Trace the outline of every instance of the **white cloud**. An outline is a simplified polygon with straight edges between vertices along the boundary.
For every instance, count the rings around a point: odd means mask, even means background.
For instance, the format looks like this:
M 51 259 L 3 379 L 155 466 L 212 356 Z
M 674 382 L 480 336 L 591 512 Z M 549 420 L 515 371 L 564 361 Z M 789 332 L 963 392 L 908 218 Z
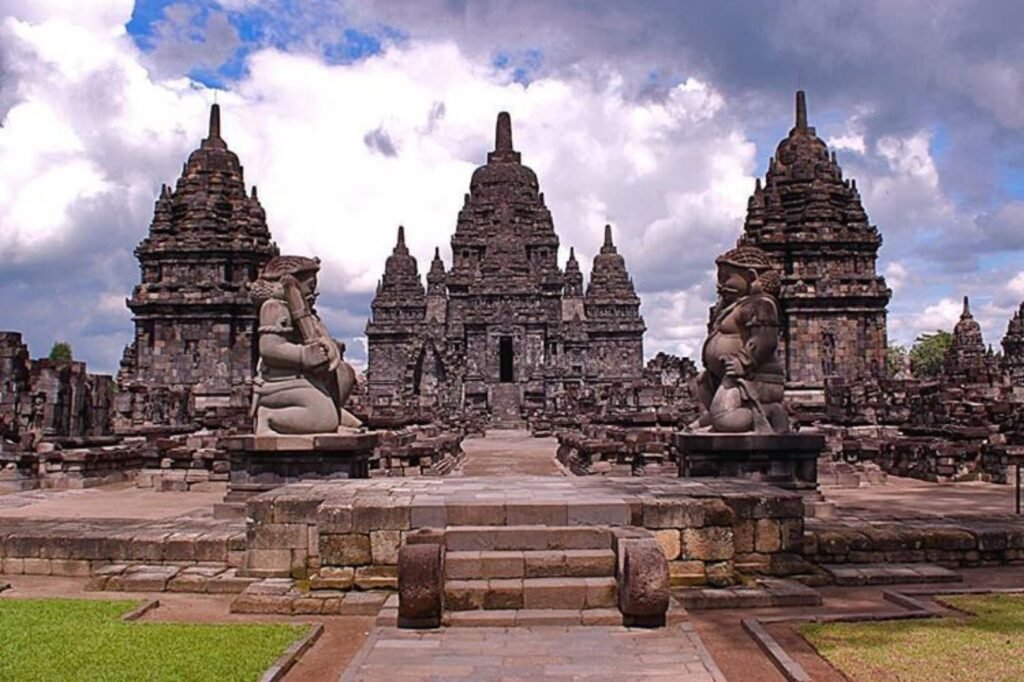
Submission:
M 614 223 L 616 240 L 643 295 L 650 328 L 647 351 L 695 349 L 703 334 L 703 311 L 694 320 L 676 319 L 680 303 L 666 304 L 656 291 L 687 290 L 685 310 L 707 308 L 699 287 L 707 263 L 739 234 L 746 197 L 753 183 L 754 145 L 723 115 L 728 103 L 710 84 L 690 78 L 658 100 L 633 101 L 623 91 L 622 79 L 610 68 L 598 79 L 579 74 L 538 79 L 526 87 L 511 80 L 510 74 L 467 58 L 452 42 L 410 42 L 353 65 L 328 65 L 316 58 L 269 49 L 251 55 L 247 76 L 218 97 L 223 107 L 223 135 L 245 165 L 247 182 L 258 184 L 273 234 L 283 251 L 319 255 L 324 261 L 324 304 L 338 324 L 355 329 L 366 316 L 365 302 L 381 273 L 398 224 L 405 224 L 409 243 L 425 273 L 435 244 L 445 253 L 471 174 L 492 147 L 495 114 L 502 109 L 512 112 L 516 147 L 539 176 L 564 249 L 573 244 L 585 272 L 600 244 L 604 222 Z M 94 305 L 79 306 L 65 325 L 74 334 L 102 320 L 108 325 L 123 324 L 123 341 L 131 338 L 125 315 L 111 309 L 111 302 L 129 294 L 137 274 L 128 254 L 146 231 L 160 182 L 173 182 L 183 161 L 205 133 L 205 112 L 213 93 L 185 79 L 162 79 L 145 68 L 146 59 L 120 28 L 130 15 L 131 3 L 113 3 L 86 20 L 33 6 L 2 24 L 3 53 L 18 66 L 7 78 L 17 94 L 0 130 L 0 256 L 26 263 L 45 262 L 62 243 L 97 249 L 74 255 L 102 283 Z M 109 327 L 103 327 L 104 349 L 89 359 L 111 370 L 121 348 L 109 344 Z M 89 341 L 77 345 L 88 358 Z

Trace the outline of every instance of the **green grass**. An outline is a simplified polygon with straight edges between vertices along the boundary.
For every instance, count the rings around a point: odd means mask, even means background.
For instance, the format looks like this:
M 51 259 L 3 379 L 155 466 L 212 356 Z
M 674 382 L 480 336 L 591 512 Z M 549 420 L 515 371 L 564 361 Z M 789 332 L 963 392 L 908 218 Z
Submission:
M 284 650 L 304 632 L 305 626 L 275 624 L 231 624 L 227 625 L 139 622 L 121 622 L 120 617 L 140 603 L 135 601 L 104 601 L 61 599 L 2 599 L 0 603 L 0 680 L 16 680 L 20 682 L 65 680 L 140 681 L 256 680 Z
M 808 624 L 801 626 L 800 631 L 825 659 L 853 681 L 889 680 L 903 682 L 1000 682 L 1024 680 L 1024 595 L 965 595 L 942 597 L 942 601 L 976 616 L 962 619 L 951 618 L 863 623 Z

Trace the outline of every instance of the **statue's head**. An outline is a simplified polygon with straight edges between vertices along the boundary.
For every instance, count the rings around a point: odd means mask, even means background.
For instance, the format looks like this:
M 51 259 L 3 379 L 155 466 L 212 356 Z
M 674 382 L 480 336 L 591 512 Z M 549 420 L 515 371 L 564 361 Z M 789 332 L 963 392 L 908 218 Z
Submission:
M 781 282 L 778 273 L 774 270 L 769 255 L 757 247 L 741 246 L 724 253 L 715 260 L 718 268 L 717 285 L 718 296 L 726 303 L 730 303 L 740 298 L 757 293 L 763 293 L 778 297 Z
M 264 268 L 259 279 L 276 288 L 284 277 L 289 276 L 295 279 L 305 299 L 312 305 L 316 300 L 317 278 L 320 267 L 320 259 L 300 256 L 278 256 L 271 259 Z M 254 286 L 254 296 L 257 291 Z

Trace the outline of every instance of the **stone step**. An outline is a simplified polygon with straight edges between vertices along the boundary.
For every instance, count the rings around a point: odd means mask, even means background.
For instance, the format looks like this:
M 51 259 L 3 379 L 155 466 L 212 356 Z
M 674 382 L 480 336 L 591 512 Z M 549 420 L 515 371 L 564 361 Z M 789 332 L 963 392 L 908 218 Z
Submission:
M 617 608 L 600 608 L 579 610 L 565 609 L 518 609 L 455 611 L 445 613 L 442 621 L 443 625 L 449 627 L 519 627 L 542 626 L 623 626 L 623 616 Z
M 617 606 L 617 583 L 614 577 L 559 578 L 449 580 L 445 582 L 444 603 L 446 611 L 499 610 L 567 610 L 576 611 L 592 609 L 613 608 Z
M 449 526 L 445 532 L 445 545 L 448 552 L 469 551 L 533 551 L 556 550 L 609 549 L 612 545 L 612 534 L 605 528 L 581 526 L 468 526 Z
M 831 575 L 836 585 L 844 586 L 955 582 L 960 582 L 964 579 L 961 573 L 935 564 L 919 563 L 887 563 L 885 564 L 822 564 L 821 568 Z
M 577 550 L 500 551 L 448 551 L 445 557 L 445 574 L 448 579 L 465 580 L 504 578 L 585 577 L 614 577 L 616 566 L 615 553 L 610 549 L 581 549 Z

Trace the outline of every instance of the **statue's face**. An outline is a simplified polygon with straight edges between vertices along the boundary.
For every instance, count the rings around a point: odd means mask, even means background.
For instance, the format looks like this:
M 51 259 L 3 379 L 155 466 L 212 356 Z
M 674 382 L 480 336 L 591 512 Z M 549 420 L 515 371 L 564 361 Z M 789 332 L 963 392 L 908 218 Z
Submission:
M 725 302 L 730 303 L 749 294 L 753 278 L 750 270 L 746 270 L 724 263 L 718 266 L 717 291 L 719 298 Z
M 318 296 L 317 287 L 318 282 L 316 273 L 312 273 L 303 276 L 299 281 L 299 286 L 303 296 L 311 307 L 315 305 L 316 300 Z

